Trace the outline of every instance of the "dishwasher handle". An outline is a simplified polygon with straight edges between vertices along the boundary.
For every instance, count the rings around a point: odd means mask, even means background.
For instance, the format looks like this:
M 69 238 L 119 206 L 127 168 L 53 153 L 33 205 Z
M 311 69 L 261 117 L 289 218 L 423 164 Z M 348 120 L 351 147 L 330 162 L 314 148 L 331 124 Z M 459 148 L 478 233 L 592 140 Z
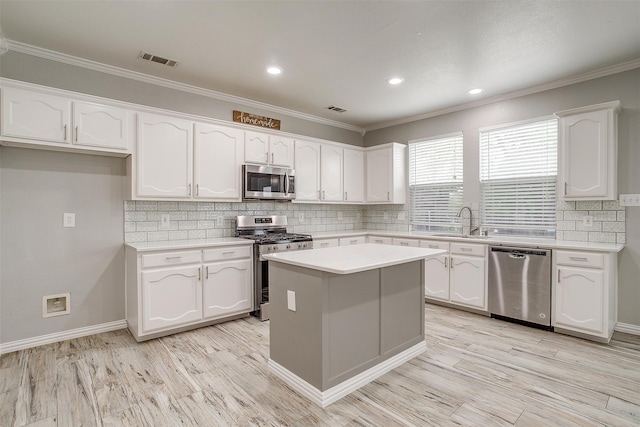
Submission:
M 508 256 L 513 259 L 525 259 L 526 257 L 527 256 L 519 253 L 509 253 L 509 255 Z
M 512 258 L 525 258 L 523 257 L 514 257 L 511 255 L 527 255 L 546 256 L 550 256 L 551 250 L 547 249 L 540 249 L 524 248 L 501 246 L 490 246 L 489 248 L 490 252 L 498 252 L 507 253 Z

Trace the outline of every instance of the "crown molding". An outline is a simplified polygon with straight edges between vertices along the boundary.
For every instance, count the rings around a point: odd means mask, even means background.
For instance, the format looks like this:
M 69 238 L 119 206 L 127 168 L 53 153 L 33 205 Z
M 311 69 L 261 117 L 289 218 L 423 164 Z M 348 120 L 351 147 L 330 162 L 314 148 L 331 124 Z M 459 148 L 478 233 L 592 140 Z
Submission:
M 365 132 L 389 127 L 412 122 L 480 106 L 528 95 L 548 90 L 570 85 L 635 69 L 640 67 L 640 58 L 634 60 L 616 65 L 569 77 L 511 92 L 476 101 L 456 105 L 422 114 L 376 124 L 364 128 Z
M 316 116 L 285 108 L 257 101 L 191 85 L 153 76 L 146 74 L 85 59 L 7 39 L 9 50 L 41 58 L 87 69 L 134 80 L 198 95 L 260 109 L 293 117 L 334 127 L 357 132 L 364 136 L 365 130 L 361 127 Z

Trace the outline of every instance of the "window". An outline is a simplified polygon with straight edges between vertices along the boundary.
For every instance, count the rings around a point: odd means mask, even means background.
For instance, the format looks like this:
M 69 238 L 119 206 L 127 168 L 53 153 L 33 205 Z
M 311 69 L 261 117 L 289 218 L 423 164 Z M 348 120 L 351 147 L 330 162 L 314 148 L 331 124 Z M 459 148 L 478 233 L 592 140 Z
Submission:
M 491 234 L 520 235 L 555 238 L 556 214 L 557 143 L 557 120 L 553 118 L 495 128 L 480 130 L 480 171 L 481 193 L 481 226 Z
M 409 142 L 409 174 L 410 196 L 410 223 L 413 230 L 462 232 L 460 220 L 456 215 L 463 202 L 463 140 L 462 133 L 455 134 L 429 139 Z

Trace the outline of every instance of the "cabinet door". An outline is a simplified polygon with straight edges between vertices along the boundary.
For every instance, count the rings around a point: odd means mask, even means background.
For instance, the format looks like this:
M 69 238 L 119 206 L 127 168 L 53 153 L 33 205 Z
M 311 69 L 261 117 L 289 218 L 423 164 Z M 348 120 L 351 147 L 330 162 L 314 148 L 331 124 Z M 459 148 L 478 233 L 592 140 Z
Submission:
M 242 176 L 241 172 L 243 162 L 244 134 L 242 130 L 201 123 L 196 123 L 194 129 L 194 169 L 195 197 L 202 198 L 233 200 L 240 201 L 242 193 Z
M 71 139 L 70 119 L 71 101 L 65 98 L 10 88 L 2 88 L 2 135 L 25 138 L 43 141 L 62 143 L 70 143 Z
M 482 309 L 486 309 L 485 279 L 485 258 L 453 255 L 450 258 L 450 301 L 472 307 Z
M 296 201 L 318 201 L 320 197 L 320 143 L 298 140 L 295 143 L 295 171 L 296 175 L 295 179 Z
M 555 308 L 555 319 L 554 326 L 566 327 L 600 334 L 604 332 L 603 303 L 605 297 L 604 292 L 604 274 L 603 270 L 588 269 L 584 268 L 559 266 L 556 273 Z
M 449 255 L 440 255 L 440 256 L 429 258 L 425 260 L 425 297 L 446 301 L 449 300 Z
M 168 269 L 145 271 L 141 272 L 142 286 L 142 328 L 145 332 L 177 326 L 200 320 L 202 316 L 202 311 L 200 281 L 201 267 L 197 266 L 186 266 Z
M 253 299 L 251 270 L 252 266 L 250 260 L 240 260 L 220 263 L 213 263 L 205 265 L 205 275 L 203 287 L 203 317 L 207 319 L 232 315 L 251 311 Z
M 276 136 L 269 136 L 269 163 L 273 166 L 287 168 L 293 168 L 294 162 L 294 144 L 293 139 Z
M 250 163 L 265 164 L 269 164 L 269 142 L 268 135 L 255 132 L 246 131 L 244 138 L 244 154 L 245 162 Z
M 128 114 L 126 110 L 118 108 L 83 102 L 74 102 L 73 107 L 73 116 L 74 132 L 73 143 L 79 145 L 120 150 L 126 151 L 129 147 L 128 134 Z
M 564 195 L 566 199 L 577 198 L 606 198 L 608 187 L 608 137 L 609 133 L 608 110 L 599 110 L 575 115 L 563 118 L 561 123 L 562 141 L 563 175 Z
M 364 152 L 359 150 L 349 149 L 344 149 L 343 168 L 343 177 L 344 201 L 358 203 L 364 202 Z
M 192 163 L 193 157 L 192 148 L 192 123 L 185 120 L 151 114 L 140 114 L 138 126 L 137 163 L 137 188 L 138 196 L 147 196 L 167 198 L 179 198 L 190 197 L 192 193 Z
M 391 200 L 392 168 L 392 151 L 389 147 L 383 149 L 373 150 L 366 153 L 366 182 L 367 202 L 373 203 L 380 202 L 388 202 Z
M 321 174 L 320 172 L 321 181 L 322 201 L 343 201 L 343 195 L 342 162 L 343 149 L 332 145 L 321 145 Z

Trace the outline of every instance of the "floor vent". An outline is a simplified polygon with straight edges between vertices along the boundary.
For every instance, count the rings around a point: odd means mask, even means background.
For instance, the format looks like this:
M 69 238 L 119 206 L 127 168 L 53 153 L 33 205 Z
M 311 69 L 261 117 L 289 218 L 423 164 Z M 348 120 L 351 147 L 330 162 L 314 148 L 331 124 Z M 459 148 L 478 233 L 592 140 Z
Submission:
M 339 113 L 343 113 L 347 111 L 349 111 L 348 110 L 332 105 L 327 107 L 326 108 L 326 109 L 334 111 Z
M 171 67 L 175 67 L 178 65 L 179 61 L 174 60 L 165 58 L 155 55 L 151 54 L 141 51 L 139 55 L 139 58 L 149 61 L 154 62 Z

